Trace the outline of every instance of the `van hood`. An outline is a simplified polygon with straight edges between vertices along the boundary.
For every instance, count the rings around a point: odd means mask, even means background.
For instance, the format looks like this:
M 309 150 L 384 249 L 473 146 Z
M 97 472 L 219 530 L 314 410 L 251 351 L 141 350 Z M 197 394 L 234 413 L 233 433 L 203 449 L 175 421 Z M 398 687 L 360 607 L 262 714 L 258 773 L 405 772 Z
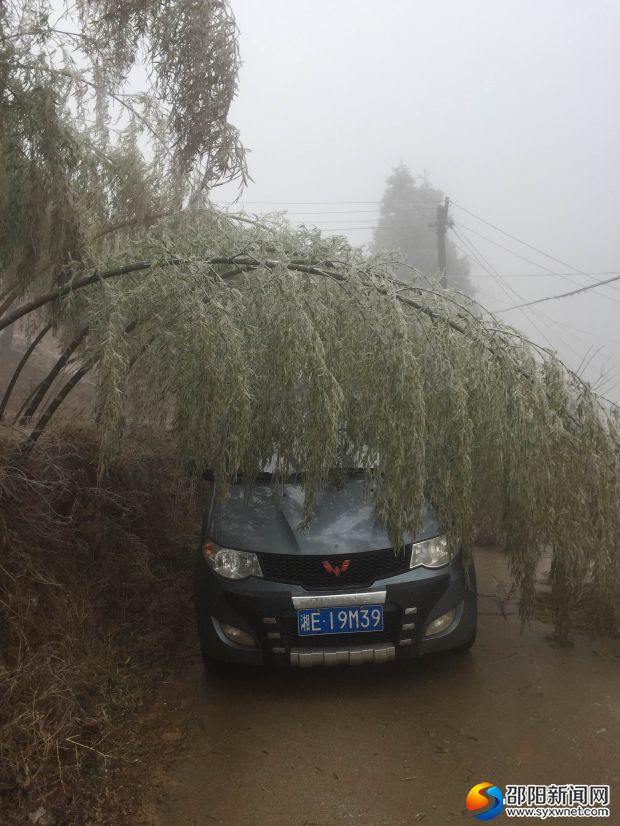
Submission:
M 223 546 L 248 551 L 294 555 L 346 554 L 390 548 L 391 544 L 385 529 L 376 516 L 372 492 L 366 493 L 363 478 L 350 478 L 338 489 L 325 488 L 317 497 L 313 516 L 308 526 L 302 531 L 299 526 L 303 517 L 304 491 L 299 483 L 285 484 L 281 497 L 275 497 L 271 484 L 258 482 L 248 503 L 244 502 L 243 485 L 232 485 L 228 499 L 216 502 L 204 521 L 203 534 Z M 423 526 L 415 538 L 416 542 L 439 535 L 440 527 L 435 513 L 428 505 L 425 509 Z M 407 533 L 404 538 L 406 545 L 413 540 Z

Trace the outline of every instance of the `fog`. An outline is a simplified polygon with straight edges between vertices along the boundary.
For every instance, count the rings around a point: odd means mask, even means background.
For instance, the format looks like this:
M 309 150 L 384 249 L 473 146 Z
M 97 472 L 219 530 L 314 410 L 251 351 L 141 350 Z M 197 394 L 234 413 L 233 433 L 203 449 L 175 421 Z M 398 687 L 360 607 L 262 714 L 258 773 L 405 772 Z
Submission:
M 240 197 L 244 208 L 255 213 L 287 208 L 293 221 L 316 222 L 324 230 L 347 234 L 353 244 L 370 243 L 387 174 L 401 160 L 416 174 L 424 173 L 457 204 L 567 264 L 561 264 L 520 245 L 455 206 L 450 215 L 492 267 L 471 263 L 477 299 L 490 309 L 499 310 L 532 299 L 562 293 L 610 276 L 527 274 L 555 272 L 620 273 L 620 108 L 617 101 L 620 72 L 620 4 L 606 0 L 516 0 L 419 3 L 411 0 L 234 0 L 243 62 L 238 96 L 230 115 L 248 148 L 252 182 Z M 529 308 L 502 313 L 502 317 L 545 346 L 552 345 L 573 369 L 587 356 L 591 361 L 584 374 L 594 383 L 605 372 L 601 389 L 620 402 L 620 280 L 614 285 Z M 236 186 L 217 189 L 213 199 L 222 204 L 237 197 Z M 478 237 L 472 229 L 532 260 L 535 266 Z

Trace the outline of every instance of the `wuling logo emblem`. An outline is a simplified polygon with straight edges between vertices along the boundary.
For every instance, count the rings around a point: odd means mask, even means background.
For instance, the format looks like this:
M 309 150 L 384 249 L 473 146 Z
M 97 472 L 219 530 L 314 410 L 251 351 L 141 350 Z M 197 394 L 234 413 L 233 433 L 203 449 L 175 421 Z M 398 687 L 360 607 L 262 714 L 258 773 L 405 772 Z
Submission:
M 322 565 L 325 571 L 332 574 L 337 577 L 342 573 L 345 573 L 348 569 L 350 565 L 350 559 L 346 559 L 339 565 L 333 565 L 327 560 L 322 561 Z

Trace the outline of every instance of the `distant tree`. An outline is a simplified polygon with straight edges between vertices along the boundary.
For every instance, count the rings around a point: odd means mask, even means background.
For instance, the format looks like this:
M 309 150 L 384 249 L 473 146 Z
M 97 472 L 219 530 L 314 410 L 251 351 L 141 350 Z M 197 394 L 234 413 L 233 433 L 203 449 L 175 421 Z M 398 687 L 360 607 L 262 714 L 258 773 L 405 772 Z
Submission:
M 416 180 L 405 163 L 400 163 L 387 179 L 385 192 L 381 203 L 379 225 L 375 231 L 374 250 L 393 250 L 401 252 L 403 261 L 427 276 L 432 283 L 437 282 L 437 236 L 433 226 L 436 216 L 436 206 L 444 200 L 444 194 L 441 190 L 434 188 L 424 176 Z M 474 289 L 469 279 L 470 268 L 468 259 L 459 255 L 454 244 L 448 238 L 446 250 L 448 281 L 450 287 L 472 294 Z M 399 278 L 416 281 L 418 277 L 409 268 L 400 266 L 398 270 Z

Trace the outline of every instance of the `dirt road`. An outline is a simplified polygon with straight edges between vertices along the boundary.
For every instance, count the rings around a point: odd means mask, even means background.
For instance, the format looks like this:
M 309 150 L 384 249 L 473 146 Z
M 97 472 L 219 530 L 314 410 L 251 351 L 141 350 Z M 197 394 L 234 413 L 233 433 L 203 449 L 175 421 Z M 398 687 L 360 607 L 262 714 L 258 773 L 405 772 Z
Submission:
M 411 665 L 276 672 L 255 671 L 236 677 L 203 679 L 202 665 L 195 657 L 166 687 L 165 713 L 169 718 L 169 737 L 188 736 L 182 752 L 169 765 L 156 792 L 151 817 L 159 826 L 274 824 L 321 826 L 339 824 L 439 826 L 477 822 L 464 808 L 464 796 L 477 782 L 546 784 L 579 783 L 611 784 L 610 823 L 620 823 L 620 660 L 611 653 L 594 653 L 582 638 L 574 648 L 556 647 L 546 639 L 550 627 L 536 622 L 520 636 L 514 602 L 501 606 L 496 594 L 504 594 L 508 577 L 496 552 L 484 549 L 478 553 L 480 616 L 479 640 L 470 654 L 437 656 Z

